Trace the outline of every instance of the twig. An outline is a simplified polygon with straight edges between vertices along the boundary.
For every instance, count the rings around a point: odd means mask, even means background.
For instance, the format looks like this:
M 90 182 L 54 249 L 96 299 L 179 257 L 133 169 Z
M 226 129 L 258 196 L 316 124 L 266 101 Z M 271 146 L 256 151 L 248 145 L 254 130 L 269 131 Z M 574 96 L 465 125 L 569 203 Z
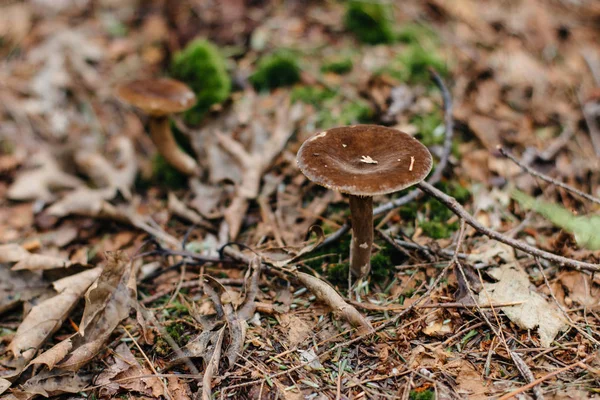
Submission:
M 573 268 L 577 270 L 586 270 L 596 272 L 600 271 L 600 265 L 575 260 L 553 254 L 529 245 L 521 241 L 513 239 L 486 227 L 481 224 L 471 215 L 452 197 L 442 192 L 426 182 L 421 182 L 416 185 L 426 193 L 434 197 L 449 208 L 453 212 L 467 223 L 478 231 L 493 239 L 525 252 L 533 256 L 536 256 L 558 264 L 560 266 L 565 266 Z
M 556 370 L 525 385 L 518 389 L 499 398 L 498 400 L 507 400 L 511 398 L 515 397 L 519 394 L 524 392 L 549 379 L 561 373 L 565 372 L 578 366 L 586 368 L 582 366 L 588 361 L 598 355 L 593 354 L 582 360 L 575 363 Z
M 598 111 L 600 107 L 596 102 L 585 102 L 580 92 L 578 97 L 584 118 L 588 127 L 589 133 L 590 138 L 596 155 L 600 157 L 600 127 L 597 121 L 597 117 Z
M 125 326 L 122 328 L 129 337 L 140 352 L 150 368 L 153 373 L 161 383 L 165 391 L 165 393 L 169 399 L 174 399 L 173 395 L 170 392 L 167 386 L 163 380 L 159 378 L 159 375 L 156 369 L 137 341 L 131 334 Z
M 409 306 L 396 304 L 386 306 L 369 303 L 362 303 L 352 300 L 348 300 L 349 303 L 360 308 L 372 311 L 383 311 L 392 312 L 405 309 Z M 467 304 L 459 302 L 450 302 L 446 303 L 430 303 L 417 306 L 415 308 L 440 308 L 444 309 L 453 308 L 467 309 L 476 308 L 475 304 Z M 524 301 L 514 301 L 516 302 L 511 302 L 488 304 L 480 304 L 479 307 L 483 309 L 483 308 L 506 307 L 524 304 Z
M 588 200 L 597 204 L 600 204 L 600 199 L 593 196 L 565 183 L 556 180 L 549 176 L 539 172 L 526 165 L 522 163 L 513 155 L 509 153 L 503 148 L 500 145 L 496 148 L 499 150 L 500 154 L 509 159 L 529 174 L 533 176 L 537 177 L 549 183 L 553 184 L 566 190 L 576 194 Z
M 516 352 L 509 350 L 509 354 L 516 366 L 522 376 L 526 379 L 529 384 L 535 381 L 534 375 L 528 365 L 524 361 Z M 536 400 L 544 400 L 543 393 L 539 385 L 535 385 L 532 389 Z

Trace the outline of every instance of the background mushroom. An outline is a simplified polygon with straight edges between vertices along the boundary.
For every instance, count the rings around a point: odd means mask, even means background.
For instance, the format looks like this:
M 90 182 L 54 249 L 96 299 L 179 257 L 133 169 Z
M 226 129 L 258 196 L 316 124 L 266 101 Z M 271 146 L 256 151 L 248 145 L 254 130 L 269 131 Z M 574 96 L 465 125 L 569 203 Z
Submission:
M 140 109 L 149 115 L 150 135 L 159 152 L 169 164 L 186 175 L 199 175 L 199 167 L 195 160 L 180 148 L 174 138 L 169 125 L 169 115 L 185 111 L 191 108 L 196 102 L 196 97 L 193 91 L 183 83 L 169 78 L 138 80 L 118 86 L 117 93 L 121 100 Z
M 352 221 L 352 239 L 350 249 L 350 269 L 355 276 L 362 277 L 370 272 L 370 259 L 373 240 L 373 196 L 389 194 L 404 189 L 421 181 L 427 176 L 432 167 L 432 158 L 427 148 L 417 140 L 409 135 L 394 129 L 373 125 L 356 125 L 330 129 L 317 134 L 308 139 L 300 148 L 297 155 L 297 163 L 300 169 L 308 179 L 329 189 L 348 194 Z

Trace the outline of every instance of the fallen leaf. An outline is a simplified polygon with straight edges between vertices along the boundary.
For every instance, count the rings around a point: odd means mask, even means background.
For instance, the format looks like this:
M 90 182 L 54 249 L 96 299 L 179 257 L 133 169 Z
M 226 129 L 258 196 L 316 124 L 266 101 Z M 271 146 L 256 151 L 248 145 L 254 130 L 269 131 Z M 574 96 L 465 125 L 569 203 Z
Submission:
M 83 185 L 82 181 L 75 177 L 62 171 L 52 156 L 46 152 L 40 152 L 31 157 L 31 162 L 36 168 L 22 172 L 18 176 L 8 190 L 7 197 L 13 200 L 37 200 L 50 201 L 54 199 L 54 191 L 58 189 L 71 189 L 79 187 Z
M 572 300 L 589 309 L 594 309 L 600 306 L 600 287 L 594 283 L 591 277 L 579 271 L 567 271 L 559 274 L 559 279 L 564 288 L 566 288 L 568 292 L 568 297 Z
M 222 345 L 225 330 L 225 326 L 218 331 L 217 339 L 211 356 L 206 365 L 206 368 L 204 372 L 202 383 L 202 400 L 212 400 L 212 382 L 214 375 L 218 372 L 218 368 L 221 355 Z
M 27 301 L 47 291 L 51 291 L 49 284 L 42 278 L 41 274 L 27 271 L 22 271 L 16 272 L 11 270 L 8 265 L 0 263 L 0 314 L 1 314 L 13 308 L 22 302 Z
M 157 398 L 164 395 L 164 388 L 160 380 L 155 377 L 144 377 L 136 379 L 126 379 L 129 378 L 139 376 L 151 375 L 152 373 L 148 368 L 139 364 L 126 343 L 122 343 L 115 349 L 115 353 L 112 359 L 112 363 L 103 371 L 98 376 L 95 380 L 96 385 L 102 386 L 99 392 L 101 398 L 114 398 L 119 390 L 124 390 L 128 392 L 135 392 L 140 393 L 146 396 Z
M 542 215 L 555 225 L 574 234 L 576 240 L 579 246 L 592 250 L 600 250 L 600 216 L 576 216 L 558 204 L 554 204 L 536 199 L 522 192 L 516 190 L 512 192 L 512 197 L 521 204 L 524 208 L 533 210 Z
M 509 319 L 523 329 L 532 329 L 537 327 L 540 338 L 541 347 L 549 347 L 558 333 L 566 327 L 562 317 L 556 306 L 546 300 L 531 287 L 527 273 L 515 264 L 506 264 L 500 267 L 488 271 L 489 275 L 496 279 L 497 283 L 485 283 L 483 290 L 479 293 L 478 304 L 484 304 L 523 301 L 522 305 L 500 307 Z
M 34 376 L 24 383 L 20 388 L 13 392 L 13 397 L 19 400 L 30 399 L 38 395 L 46 397 L 55 396 L 66 393 L 78 393 L 87 387 L 91 380 L 91 375 L 85 375 L 66 371 L 56 370 L 54 371 L 44 371 Z
M 6 391 L 11 385 L 11 382 L 5 379 L 1 378 L 0 379 L 0 395 Z
M 72 338 L 73 345 L 72 350 L 60 363 L 59 367 L 68 370 L 76 371 L 88 362 L 98 353 L 102 350 L 105 343 L 121 321 L 127 317 L 133 304 L 131 289 L 128 284 L 130 279 L 131 263 L 123 252 L 107 253 L 107 263 L 99 277 L 89 289 L 85 296 L 86 304 L 80 327 L 79 333 Z
M 33 307 L 18 328 L 14 338 L 8 347 L 16 359 L 20 357 L 27 361 L 31 360 L 42 344 L 60 327 L 80 298 L 92 283 L 97 279 L 101 272 L 101 268 L 97 267 L 56 281 L 53 285 L 58 294 Z
M 167 376 L 168 387 L 169 391 L 172 395 L 173 400 L 191 400 L 191 390 L 188 383 L 184 382 L 179 378 L 175 376 Z
M 127 137 L 123 136 L 119 136 L 114 139 L 114 146 L 117 151 L 117 160 L 120 165 L 114 166 L 103 154 L 93 151 L 80 150 L 75 155 L 75 161 L 80 169 L 92 180 L 97 187 L 102 188 L 113 188 L 119 190 L 126 199 L 131 199 L 131 188 L 134 183 L 138 168 L 135 155 L 135 150 L 132 141 Z
M 466 361 L 462 361 L 460 370 L 456 379 L 456 382 L 459 388 L 459 393 L 464 393 L 468 399 L 477 400 L 484 400 L 489 398 L 487 395 L 488 389 L 485 384 L 485 382 L 482 378 L 481 373 L 477 372 L 471 364 Z

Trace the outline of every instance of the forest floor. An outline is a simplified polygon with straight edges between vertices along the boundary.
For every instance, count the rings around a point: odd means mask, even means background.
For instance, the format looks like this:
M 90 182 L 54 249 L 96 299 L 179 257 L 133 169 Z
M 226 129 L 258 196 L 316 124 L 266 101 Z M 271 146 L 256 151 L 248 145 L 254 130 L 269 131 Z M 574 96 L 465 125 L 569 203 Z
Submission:
M 243 0 L 199 1 L 32 0 L 0 2 L 0 387 L 0 399 L 28 399 L 43 395 L 68 398 L 429 399 L 579 399 L 600 397 L 600 57 L 600 4 L 593 0 L 411 0 L 387 3 Z M 310 182 L 296 166 L 296 153 L 305 139 L 326 128 L 359 123 L 387 125 L 417 137 L 433 154 L 435 168 L 424 185 L 374 199 L 376 232 L 371 274 L 358 282 L 349 276 L 349 214 L 347 197 Z M 193 110 L 173 117 L 171 126 L 180 145 L 194 158 L 201 175 L 189 179 L 164 162 L 148 135 L 148 117 L 116 97 L 117 86 L 130 80 L 165 76 L 183 80 L 200 99 Z

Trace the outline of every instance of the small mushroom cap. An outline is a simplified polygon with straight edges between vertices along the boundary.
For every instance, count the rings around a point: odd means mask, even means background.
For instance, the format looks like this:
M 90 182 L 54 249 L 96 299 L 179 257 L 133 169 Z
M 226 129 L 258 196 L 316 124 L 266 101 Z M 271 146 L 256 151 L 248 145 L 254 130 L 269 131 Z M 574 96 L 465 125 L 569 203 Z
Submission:
M 136 80 L 120 85 L 117 89 L 117 95 L 123 101 L 132 105 L 153 116 L 162 116 L 185 111 L 191 108 L 196 102 L 196 97 L 194 93 L 188 86 L 181 82 L 170 78 L 161 78 L 157 79 L 152 79 Z
M 411 186 L 423 180 L 432 169 L 432 156 L 426 147 L 410 135 L 394 129 L 373 125 L 356 125 L 330 129 L 314 135 L 303 143 L 297 154 L 297 163 L 301 171 L 312 181 L 329 189 L 357 196 L 372 196 L 392 193 Z

